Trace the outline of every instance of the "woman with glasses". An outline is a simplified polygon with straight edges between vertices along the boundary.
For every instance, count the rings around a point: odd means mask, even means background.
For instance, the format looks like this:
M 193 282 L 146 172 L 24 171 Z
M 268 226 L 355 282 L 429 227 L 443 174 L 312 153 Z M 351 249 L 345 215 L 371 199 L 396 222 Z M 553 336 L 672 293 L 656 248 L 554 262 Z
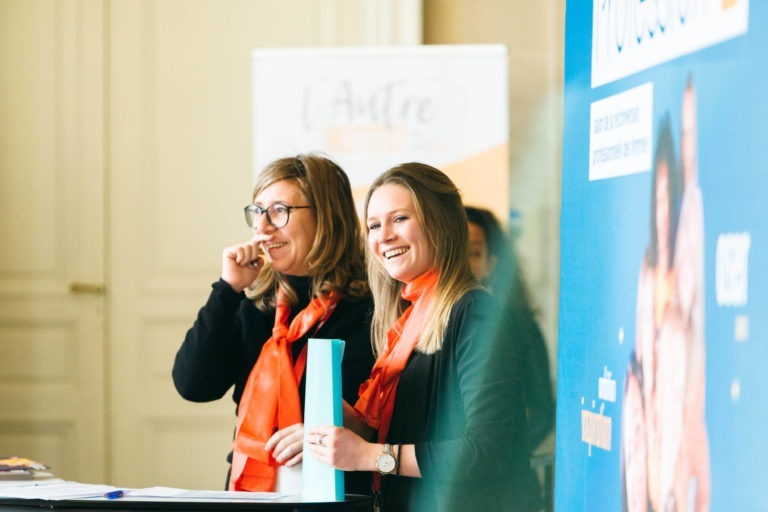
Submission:
M 236 490 L 298 492 L 303 439 L 304 370 L 308 338 L 342 339 L 346 342 L 342 363 L 342 392 L 344 400 L 355 403 L 360 384 L 367 379 L 373 364 L 370 331 L 372 301 L 366 279 L 362 239 L 349 181 L 343 170 L 332 161 L 315 153 L 275 160 L 257 177 L 252 203 L 245 207 L 245 219 L 254 234 L 249 241 L 223 249 L 221 275 L 176 355 L 172 378 L 179 393 L 188 401 L 205 402 L 220 399 L 232 386 L 238 419 L 230 462 L 229 489 Z M 347 478 L 346 492 L 370 493 L 370 474 Z

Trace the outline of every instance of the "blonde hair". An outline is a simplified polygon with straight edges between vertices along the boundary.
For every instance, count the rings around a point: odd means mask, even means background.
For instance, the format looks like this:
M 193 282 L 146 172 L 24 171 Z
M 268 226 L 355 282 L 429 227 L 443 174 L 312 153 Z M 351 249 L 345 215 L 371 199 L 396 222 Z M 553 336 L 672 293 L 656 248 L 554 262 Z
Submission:
M 264 189 L 278 181 L 291 180 L 297 184 L 313 208 L 317 226 L 312 246 L 307 256 L 306 261 L 311 287 L 312 296 L 336 292 L 349 299 L 358 300 L 369 293 L 365 275 L 364 254 L 359 220 L 355 208 L 349 179 L 342 169 L 330 159 L 317 153 L 311 153 L 278 159 L 269 164 L 258 176 L 252 195 L 254 200 Z M 247 292 L 249 297 L 254 299 L 257 307 L 264 312 L 275 308 L 277 287 L 281 285 L 288 293 L 288 297 L 294 305 L 297 300 L 296 294 L 282 275 L 267 264 Z
M 413 162 L 402 164 L 383 173 L 372 183 L 365 200 L 364 212 L 367 219 L 369 202 L 373 193 L 383 185 L 398 185 L 409 191 L 414 203 L 417 217 L 423 228 L 434 255 L 434 266 L 439 276 L 433 307 L 415 350 L 429 354 L 434 353 L 441 349 L 448 320 L 454 303 L 469 290 L 479 287 L 473 279 L 468 262 L 468 234 L 467 219 L 459 191 L 450 179 L 443 172 L 426 164 Z M 376 258 L 366 249 L 369 282 L 374 297 L 375 307 L 372 323 L 372 341 L 375 354 L 380 354 L 386 347 L 388 331 L 409 305 L 399 297 L 404 284 L 391 277 Z M 366 238 L 370 235 L 366 227 Z

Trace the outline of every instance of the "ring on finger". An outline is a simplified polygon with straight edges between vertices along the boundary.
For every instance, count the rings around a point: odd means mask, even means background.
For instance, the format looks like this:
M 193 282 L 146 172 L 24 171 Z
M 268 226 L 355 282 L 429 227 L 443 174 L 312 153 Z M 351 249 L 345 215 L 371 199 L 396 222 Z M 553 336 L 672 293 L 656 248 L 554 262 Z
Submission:
M 319 438 L 318 443 L 319 445 L 324 446 L 324 441 L 325 435 L 321 435 Z

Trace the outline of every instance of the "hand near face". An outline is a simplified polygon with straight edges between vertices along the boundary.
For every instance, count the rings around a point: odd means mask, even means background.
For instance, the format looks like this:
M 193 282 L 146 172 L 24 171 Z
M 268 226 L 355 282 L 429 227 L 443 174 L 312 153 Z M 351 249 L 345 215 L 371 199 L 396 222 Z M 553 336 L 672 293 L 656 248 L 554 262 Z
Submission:
M 266 238 L 264 235 L 256 235 L 252 239 L 245 243 L 225 248 L 222 255 L 222 271 L 221 276 L 235 291 L 240 292 L 252 284 L 259 274 L 266 261 L 265 256 L 260 246 L 261 242 Z

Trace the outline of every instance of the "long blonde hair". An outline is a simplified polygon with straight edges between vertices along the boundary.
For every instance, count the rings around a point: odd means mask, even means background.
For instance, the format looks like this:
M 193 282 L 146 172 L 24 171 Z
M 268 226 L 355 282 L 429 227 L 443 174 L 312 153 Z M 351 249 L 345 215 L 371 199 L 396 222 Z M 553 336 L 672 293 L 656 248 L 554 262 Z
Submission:
M 367 295 L 369 291 L 365 277 L 364 255 L 359 221 L 355 208 L 349 180 L 344 171 L 332 160 L 317 153 L 311 153 L 278 159 L 269 164 L 258 176 L 252 195 L 254 200 L 267 187 L 278 181 L 291 180 L 298 185 L 312 206 L 317 225 L 313 243 L 306 260 L 312 295 L 316 296 L 334 291 L 349 299 L 356 300 Z M 248 296 L 254 299 L 257 307 L 264 312 L 275 308 L 278 285 L 282 285 L 292 303 L 296 303 L 297 297 L 285 278 L 267 264 L 247 291 Z
M 372 183 L 365 200 L 364 212 L 367 219 L 369 202 L 373 193 L 381 186 L 391 184 L 403 187 L 411 194 L 416 210 L 416 215 L 423 228 L 434 255 L 434 266 L 439 276 L 433 307 L 416 348 L 420 352 L 431 354 L 441 349 L 446 328 L 452 307 L 457 300 L 468 291 L 479 286 L 473 280 L 468 261 L 468 234 L 467 219 L 459 191 L 451 180 L 443 172 L 426 164 L 413 162 L 399 165 L 383 173 Z M 404 284 L 391 277 L 370 250 L 366 250 L 369 283 L 374 297 L 375 307 L 372 323 L 372 341 L 375 354 L 380 354 L 386 346 L 386 334 L 409 305 L 399 297 Z M 366 227 L 366 238 L 370 235 Z

